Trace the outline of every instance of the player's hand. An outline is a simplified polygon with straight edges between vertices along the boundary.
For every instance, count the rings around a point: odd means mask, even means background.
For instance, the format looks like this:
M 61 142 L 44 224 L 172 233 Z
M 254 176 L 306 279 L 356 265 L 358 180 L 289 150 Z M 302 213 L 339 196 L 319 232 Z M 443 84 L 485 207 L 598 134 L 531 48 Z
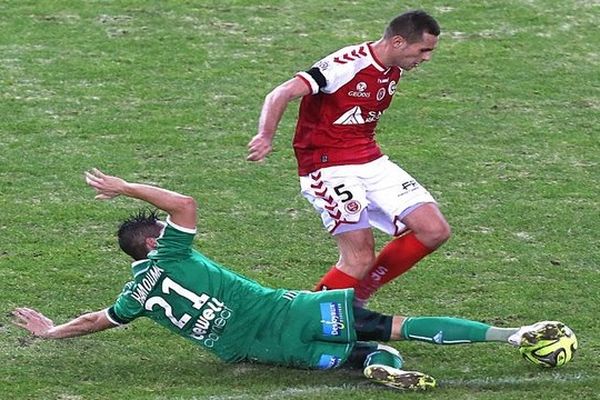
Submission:
M 90 171 L 85 171 L 85 180 L 88 185 L 95 189 L 96 193 L 95 199 L 104 200 L 111 199 L 123 193 L 123 191 L 127 185 L 126 181 L 117 177 L 104 174 L 98 169 L 95 168 Z
M 247 161 L 262 161 L 272 150 L 272 138 L 268 138 L 261 134 L 256 134 L 251 140 L 248 144 L 248 152 Z
M 25 329 L 35 336 L 45 338 L 49 337 L 49 332 L 54 326 L 54 322 L 42 314 L 35 310 L 27 308 L 17 308 L 11 313 L 15 317 L 14 324 Z

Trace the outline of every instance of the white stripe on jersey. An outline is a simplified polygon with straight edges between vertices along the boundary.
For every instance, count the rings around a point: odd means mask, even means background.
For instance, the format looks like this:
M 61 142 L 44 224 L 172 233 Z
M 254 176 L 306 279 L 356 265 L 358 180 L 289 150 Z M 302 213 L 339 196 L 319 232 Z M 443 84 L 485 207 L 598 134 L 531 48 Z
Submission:
M 361 44 L 349 46 L 341 49 L 325 57 L 312 66 L 318 68 L 326 80 L 326 86 L 320 89 L 322 92 L 330 94 L 335 92 L 341 87 L 353 79 L 357 73 L 371 65 L 379 71 L 383 72 L 387 69 L 376 61 L 369 46 L 369 41 Z M 313 84 L 318 86 L 312 77 L 306 73 L 301 76 L 310 81 L 313 88 Z
M 291 301 L 292 300 L 296 297 L 298 293 L 294 291 L 287 291 L 281 296 L 284 298 Z

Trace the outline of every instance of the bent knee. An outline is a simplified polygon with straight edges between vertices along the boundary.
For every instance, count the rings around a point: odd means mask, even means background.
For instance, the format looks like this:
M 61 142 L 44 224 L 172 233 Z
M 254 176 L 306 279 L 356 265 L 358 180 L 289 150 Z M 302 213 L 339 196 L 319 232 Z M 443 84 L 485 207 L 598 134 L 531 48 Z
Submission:
M 451 235 L 451 229 L 448 223 L 444 220 L 440 220 L 440 221 L 427 229 L 420 232 L 415 232 L 420 241 L 426 246 L 432 249 L 436 249 L 439 247 L 449 239 Z

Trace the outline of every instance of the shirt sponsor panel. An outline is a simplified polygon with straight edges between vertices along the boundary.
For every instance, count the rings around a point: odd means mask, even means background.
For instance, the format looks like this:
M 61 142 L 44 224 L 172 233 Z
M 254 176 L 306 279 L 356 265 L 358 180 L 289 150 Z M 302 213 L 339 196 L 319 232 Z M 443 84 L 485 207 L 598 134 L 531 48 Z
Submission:
M 233 311 L 222 302 L 213 297 L 206 305 L 206 308 L 203 309 L 200 315 L 196 320 L 190 336 L 191 338 L 201 342 L 205 347 L 212 348 L 220 338 L 226 326 L 233 314 Z

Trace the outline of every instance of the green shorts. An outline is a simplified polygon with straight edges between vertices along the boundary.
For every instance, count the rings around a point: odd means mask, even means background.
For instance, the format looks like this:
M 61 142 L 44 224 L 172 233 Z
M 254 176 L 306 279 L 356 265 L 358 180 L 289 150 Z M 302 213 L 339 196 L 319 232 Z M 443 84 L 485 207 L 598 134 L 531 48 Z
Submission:
M 345 289 L 319 292 L 287 292 L 295 295 L 289 307 L 278 315 L 274 315 L 267 327 L 259 333 L 247 352 L 248 359 L 263 363 L 276 364 L 302 368 L 324 369 L 335 368 L 343 364 L 348 358 L 357 340 L 354 324 L 354 317 L 352 307 L 354 295 L 353 289 Z

